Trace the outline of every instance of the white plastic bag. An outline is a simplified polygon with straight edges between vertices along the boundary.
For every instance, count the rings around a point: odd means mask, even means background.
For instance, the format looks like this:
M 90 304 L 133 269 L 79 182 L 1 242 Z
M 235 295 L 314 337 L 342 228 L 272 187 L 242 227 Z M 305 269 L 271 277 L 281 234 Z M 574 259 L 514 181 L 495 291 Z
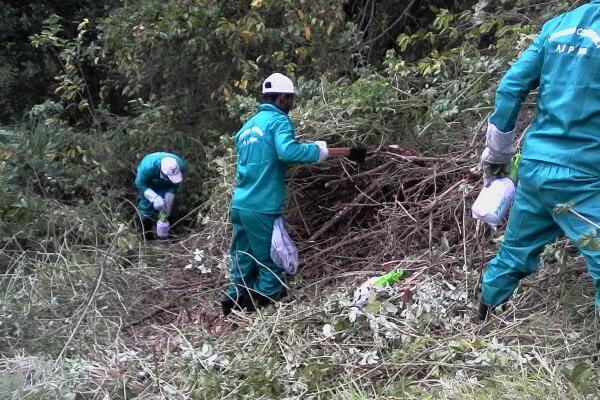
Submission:
M 362 284 L 355 290 L 354 295 L 354 302 L 352 306 L 360 308 L 364 307 L 368 303 L 374 298 L 376 294 L 382 292 L 386 287 L 373 285 L 379 277 L 370 278 Z
M 281 216 L 275 219 L 273 226 L 270 254 L 274 263 L 286 271 L 286 273 L 293 275 L 297 273 L 298 265 L 298 252 L 296 247 L 286 229 L 286 224 L 284 218 Z
M 481 220 L 494 227 L 498 225 L 502 222 L 514 200 L 515 194 L 515 185 L 512 179 L 505 177 L 493 181 L 488 187 L 484 187 L 477 198 L 472 207 L 472 214 L 474 218 Z
M 170 228 L 170 223 L 167 221 L 159 221 L 161 220 L 157 221 L 156 230 L 156 236 L 159 238 L 164 238 L 168 237 Z

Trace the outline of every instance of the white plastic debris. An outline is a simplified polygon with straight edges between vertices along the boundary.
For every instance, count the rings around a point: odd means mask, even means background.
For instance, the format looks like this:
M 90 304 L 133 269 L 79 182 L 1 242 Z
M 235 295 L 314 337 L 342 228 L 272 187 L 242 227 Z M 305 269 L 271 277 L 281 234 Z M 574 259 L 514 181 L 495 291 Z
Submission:
M 274 221 L 270 253 L 272 259 L 274 263 L 285 270 L 288 274 L 293 275 L 297 273 L 298 265 L 298 252 L 294 243 L 286 229 L 286 224 L 284 218 L 280 216 Z
M 158 238 L 164 238 L 168 237 L 170 228 L 170 223 L 167 221 L 159 221 L 161 220 L 157 221 L 156 230 L 156 234 Z
M 361 308 L 371 301 L 375 299 L 377 293 L 380 293 L 389 289 L 393 285 L 405 277 L 406 273 L 403 269 L 399 268 L 400 269 L 393 270 L 383 275 L 370 278 L 355 290 L 353 307 L 357 307 Z
M 505 177 L 493 181 L 488 187 L 484 187 L 477 198 L 472 207 L 472 213 L 473 217 L 482 221 L 494 227 L 501 224 L 514 200 L 515 194 L 515 185 L 512 179 Z
M 355 290 L 354 295 L 354 301 L 353 306 L 361 308 L 365 306 L 370 300 L 374 298 L 376 294 L 384 290 L 383 286 L 378 287 L 373 285 L 378 278 L 379 277 L 374 277 L 369 279 L 362 284 Z

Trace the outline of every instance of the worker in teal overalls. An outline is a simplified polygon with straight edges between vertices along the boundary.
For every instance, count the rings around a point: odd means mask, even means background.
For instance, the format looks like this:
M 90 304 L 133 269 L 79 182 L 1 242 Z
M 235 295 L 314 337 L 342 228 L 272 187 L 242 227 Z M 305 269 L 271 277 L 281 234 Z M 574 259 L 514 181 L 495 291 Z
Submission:
M 157 152 L 146 155 L 141 161 L 138 167 L 135 181 L 135 185 L 138 189 L 140 194 L 140 199 L 138 207 L 141 218 L 145 238 L 152 238 L 153 226 L 159 214 L 160 213 L 168 217 L 171 213 L 176 194 L 179 186 L 183 180 L 183 176 L 186 170 L 186 165 L 185 161 L 175 154 L 163 152 Z
M 284 283 L 286 276 L 285 271 L 273 262 L 270 255 L 271 241 L 274 220 L 284 212 L 286 190 L 284 179 L 288 164 L 299 164 L 320 162 L 328 157 L 326 142 L 300 143 L 296 140 L 293 123 L 288 115 L 294 103 L 295 88 L 290 78 L 278 73 L 270 75 L 263 83 L 262 88 L 264 103 L 259 106 L 258 111 L 239 131 L 235 137 L 237 152 L 237 183 L 233 198 L 231 216 L 233 227 L 233 239 L 231 247 L 231 276 L 232 282 L 221 299 L 221 306 L 226 316 L 235 307 L 253 309 L 268 304 L 284 295 L 285 291 Z
M 482 162 L 486 186 L 495 178 L 494 172 L 509 164 L 513 152 L 513 132 L 522 103 L 531 90 L 539 88 L 536 117 L 526 136 L 519 168 L 519 179 L 515 203 L 510 215 L 504 240 L 498 254 L 488 265 L 483 277 L 479 319 L 484 320 L 492 308 L 506 301 L 517 287 L 521 279 L 538 270 L 541 251 L 563 233 L 578 244 L 596 288 L 595 306 L 600 307 L 600 252 L 591 246 L 582 245 L 579 241 L 585 235 L 595 235 L 594 224 L 600 223 L 600 0 L 595 0 L 574 10 L 561 15 L 547 22 L 534 42 L 511 67 L 500 83 L 497 93 L 495 109 L 489 120 Z M 554 207 L 568 203 L 573 203 L 571 211 L 560 212 Z

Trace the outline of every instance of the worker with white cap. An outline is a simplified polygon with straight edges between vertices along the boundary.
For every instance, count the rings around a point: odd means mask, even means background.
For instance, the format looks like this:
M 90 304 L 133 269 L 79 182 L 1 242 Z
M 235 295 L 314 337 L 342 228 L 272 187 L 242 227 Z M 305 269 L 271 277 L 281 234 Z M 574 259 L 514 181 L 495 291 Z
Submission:
M 135 181 L 135 185 L 138 189 L 140 193 L 139 211 L 142 218 L 142 224 L 145 238 L 150 238 L 154 236 L 152 234 L 154 222 L 159 214 L 166 219 L 171 213 L 177 190 L 183 179 L 183 176 L 186 170 L 186 164 L 184 160 L 175 154 L 163 152 L 157 152 L 146 155 L 139 164 Z
M 274 73 L 265 79 L 262 86 L 263 102 L 256 113 L 238 132 L 235 137 L 237 152 L 237 185 L 233 196 L 231 216 L 233 229 L 231 276 L 232 282 L 221 300 L 221 306 L 225 315 L 229 314 L 234 307 L 251 309 L 269 304 L 269 303 L 282 297 L 285 292 L 286 271 L 272 260 L 270 253 L 274 222 L 284 211 L 286 189 L 284 178 L 288 164 L 318 163 L 326 159 L 329 153 L 325 142 L 300 143 L 296 140 L 293 123 L 288 115 L 294 104 L 295 88 L 291 79 L 281 73 Z

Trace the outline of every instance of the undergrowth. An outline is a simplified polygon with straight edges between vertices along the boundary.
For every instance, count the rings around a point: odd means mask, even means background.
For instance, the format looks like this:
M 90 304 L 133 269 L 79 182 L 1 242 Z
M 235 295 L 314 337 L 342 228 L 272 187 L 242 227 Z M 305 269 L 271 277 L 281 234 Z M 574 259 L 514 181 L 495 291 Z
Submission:
M 52 16 L 31 39 L 57 63 L 55 96 L 24 115 L 20 123 L 0 128 L 0 399 L 548 399 L 596 399 L 600 393 L 597 322 L 592 284 L 570 242 L 561 239 L 545 249 L 542 272 L 523 281 L 513 300 L 484 324 L 472 323 L 483 265 L 496 251 L 503 232 L 486 230 L 472 222 L 468 209 L 481 184 L 477 165 L 485 119 L 492 108 L 495 86 L 512 59 L 527 46 L 545 19 L 574 5 L 563 1 L 462 2 L 406 4 L 406 15 L 400 15 L 396 2 L 234 2 L 207 2 L 142 0 L 125 4 L 102 21 L 65 21 Z M 238 313 L 222 319 L 217 300 L 228 280 L 230 227 L 228 213 L 235 177 L 235 158 L 232 131 L 254 111 L 260 79 L 273 66 L 295 75 L 303 96 L 292 116 L 300 139 L 325 139 L 332 145 L 365 145 L 371 149 L 364 167 L 336 159 L 313 167 L 292 168 L 288 178 L 288 218 L 304 259 L 302 272 L 289 281 L 289 295 L 284 301 L 253 314 Z M 137 232 L 136 197 L 132 185 L 136 165 L 143 153 L 165 148 L 178 150 L 193 166 L 178 200 L 174 241 L 145 242 Z M 351 306 L 354 288 L 368 277 L 401 267 L 409 273 L 405 280 L 360 310 Z M 535 98 L 531 96 L 518 130 L 528 125 Z M 278 13 L 283 8 L 290 22 L 284 25 Z

